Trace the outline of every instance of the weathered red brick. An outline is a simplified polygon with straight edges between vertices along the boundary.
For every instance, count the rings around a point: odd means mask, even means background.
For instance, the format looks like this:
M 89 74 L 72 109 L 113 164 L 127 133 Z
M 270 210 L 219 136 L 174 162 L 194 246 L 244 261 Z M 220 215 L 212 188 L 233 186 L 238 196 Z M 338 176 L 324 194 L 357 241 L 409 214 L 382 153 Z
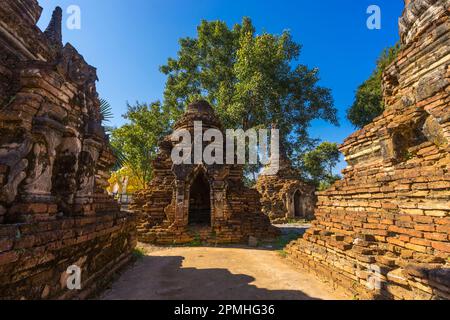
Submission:
M 450 253 L 450 242 L 434 242 L 433 241 L 432 246 L 434 249 L 448 253 Z

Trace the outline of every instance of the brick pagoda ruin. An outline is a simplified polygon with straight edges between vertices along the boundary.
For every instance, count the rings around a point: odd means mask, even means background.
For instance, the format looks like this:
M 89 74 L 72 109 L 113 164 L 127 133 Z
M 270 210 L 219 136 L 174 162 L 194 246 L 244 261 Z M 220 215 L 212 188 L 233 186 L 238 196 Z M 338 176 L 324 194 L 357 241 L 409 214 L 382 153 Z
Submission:
M 271 159 L 269 165 L 264 169 L 265 173 L 259 176 L 255 187 L 261 195 L 261 201 L 263 213 L 267 215 L 273 223 L 281 223 L 297 219 L 311 219 L 314 215 L 314 208 L 316 201 L 315 190 L 315 186 L 307 183 L 301 179 L 300 172 L 294 169 L 284 150 L 280 150 L 280 154 L 279 159 Z M 273 166 L 277 166 L 278 170 L 272 170 Z M 269 174 L 272 172 L 277 172 L 274 174 Z M 276 165 L 273 161 L 277 161 Z
M 319 193 L 315 215 L 317 219 L 305 236 L 287 247 L 290 259 L 296 264 L 337 285 L 343 287 L 364 298 L 419 299 L 450 299 L 450 293 L 450 55 L 450 22 L 449 18 L 450 2 L 446 0 L 416 0 L 407 2 L 403 15 L 400 20 L 401 51 L 397 59 L 384 73 L 383 87 L 386 109 L 382 116 L 348 138 L 341 147 L 348 163 L 343 179 L 324 192 Z
M 0 299 L 33 299 L 84 298 L 90 296 L 109 280 L 114 272 L 130 260 L 132 251 L 136 244 L 135 220 L 129 213 L 121 212 L 118 206 L 105 192 L 110 168 L 115 161 L 101 122 L 100 105 L 95 84 L 97 80 L 96 69 L 86 63 L 82 56 L 69 44 L 63 45 L 61 28 L 62 10 L 57 8 L 46 31 L 42 32 L 36 25 L 42 10 L 36 0 L 2 0 L 0 8 L 0 240 Z M 66 270 L 73 265 L 81 268 L 81 290 L 68 290 L 66 282 L 68 275 Z
M 171 156 L 175 143 L 169 135 L 159 144 L 160 151 L 157 157 L 153 162 L 154 176 L 147 189 L 139 193 L 135 198 L 131 210 L 138 212 L 138 237 L 141 242 L 164 244 L 177 244 L 188 243 L 195 240 L 207 241 L 213 243 L 232 243 L 247 242 L 250 236 L 261 240 L 278 235 L 278 229 L 272 226 L 267 216 L 261 213 L 260 196 L 256 190 L 248 188 L 243 184 L 243 167 L 239 165 L 220 164 L 210 165 L 203 164 L 191 165 L 183 164 L 174 166 Z M 201 121 L 204 131 L 213 128 L 223 132 L 221 124 L 208 102 L 201 101 L 190 105 L 184 115 L 174 126 L 174 131 L 186 129 L 194 136 L 194 122 Z

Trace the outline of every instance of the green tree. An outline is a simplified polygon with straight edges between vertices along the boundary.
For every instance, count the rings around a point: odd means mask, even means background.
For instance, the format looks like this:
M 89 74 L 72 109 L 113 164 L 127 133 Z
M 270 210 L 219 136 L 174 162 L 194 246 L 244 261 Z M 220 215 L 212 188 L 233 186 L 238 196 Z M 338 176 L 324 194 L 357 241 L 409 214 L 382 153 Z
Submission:
M 140 183 L 146 186 L 152 177 L 152 161 L 158 153 L 158 143 L 163 137 L 169 133 L 171 123 L 169 113 L 163 108 L 159 102 L 155 102 L 149 105 L 145 104 L 137 103 L 133 106 L 128 104 L 128 111 L 123 117 L 130 122 L 119 128 L 113 129 L 111 133 L 111 144 L 114 150 L 119 150 L 124 159 L 125 165 L 132 171 L 134 176 L 141 180 Z
M 370 123 L 377 117 L 382 114 L 385 108 L 383 101 L 382 90 L 382 75 L 385 70 L 396 58 L 400 49 L 400 45 L 398 44 L 390 48 L 384 50 L 378 60 L 376 68 L 370 77 L 361 85 L 358 88 L 355 95 L 355 100 L 353 104 L 347 112 L 347 117 L 352 124 L 359 128 L 361 128 Z
M 302 164 L 303 170 L 312 181 L 314 183 L 322 190 L 327 188 L 341 177 L 334 174 L 333 171 L 339 161 L 340 155 L 337 143 L 324 142 L 313 150 L 306 153 L 302 158 Z
M 309 141 L 307 129 L 313 119 L 323 119 L 337 125 L 336 111 L 330 90 L 319 86 L 318 68 L 310 69 L 306 66 L 297 63 L 300 53 L 301 46 L 294 42 L 289 32 L 285 31 L 280 35 L 265 33 L 256 36 L 254 26 L 249 18 L 244 18 L 242 23 L 230 28 L 223 22 L 219 21 L 208 22 L 203 20 L 197 30 L 197 37 L 180 39 L 180 49 L 176 59 L 169 58 L 167 64 L 161 67 L 161 71 L 168 76 L 164 94 L 164 104 L 176 120 L 184 110 L 184 106 L 195 100 L 202 98 L 210 102 L 221 119 L 226 128 L 241 129 L 245 130 L 260 126 L 268 128 L 275 122 L 281 132 L 288 154 L 298 153 L 305 142 Z

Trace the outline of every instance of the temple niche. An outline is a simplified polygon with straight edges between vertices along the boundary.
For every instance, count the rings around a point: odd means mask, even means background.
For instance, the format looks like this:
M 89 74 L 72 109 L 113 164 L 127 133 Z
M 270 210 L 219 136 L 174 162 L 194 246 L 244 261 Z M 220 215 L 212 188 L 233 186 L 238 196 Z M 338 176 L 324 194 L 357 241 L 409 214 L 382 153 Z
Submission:
M 147 189 L 142 191 L 135 197 L 134 202 L 130 209 L 136 212 L 138 216 L 138 235 L 140 241 L 149 243 L 166 244 L 175 244 L 188 243 L 195 240 L 206 241 L 212 243 L 232 243 L 247 242 L 252 237 L 262 240 L 272 238 L 279 234 L 278 229 L 272 226 L 268 218 L 261 211 L 260 196 L 256 190 L 245 187 L 243 183 L 243 169 L 242 165 L 218 164 L 208 165 L 204 163 L 200 164 L 174 164 L 171 157 L 172 151 L 177 142 L 173 142 L 171 134 L 160 143 L 160 151 L 157 157 L 153 162 L 154 176 Z M 204 101 L 199 101 L 188 106 L 186 113 L 174 126 L 174 132 L 186 129 L 194 136 L 194 122 L 202 121 L 203 132 L 209 129 L 215 129 L 223 132 L 221 124 L 210 105 Z
M 261 202 L 263 213 L 267 215 L 273 223 L 283 223 L 295 220 L 308 220 L 314 218 L 314 209 L 316 201 L 315 190 L 315 186 L 307 183 L 300 178 L 300 173 L 294 169 L 284 150 L 281 147 L 279 159 L 272 158 L 270 162 L 259 177 L 255 187 L 261 195 Z M 279 170 L 272 170 L 275 160 Z

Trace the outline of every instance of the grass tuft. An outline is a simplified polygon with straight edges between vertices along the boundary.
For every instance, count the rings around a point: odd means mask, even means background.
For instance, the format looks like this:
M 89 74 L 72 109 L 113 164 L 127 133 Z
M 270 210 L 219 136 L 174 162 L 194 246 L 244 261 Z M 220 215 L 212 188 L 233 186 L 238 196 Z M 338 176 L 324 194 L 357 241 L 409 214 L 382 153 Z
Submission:
M 283 258 L 287 258 L 288 255 L 286 251 L 284 250 L 278 250 L 277 253 Z
M 142 259 L 145 255 L 146 257 L 146 254 L 144 250 L 140 248 L 135 248 L 132 253 L 134 258 L 137 259 Z
M 279 249 L 283 249 L 291 242 L 298 239 L 300 236 L 300 235 L 294 232 L 291 232 L 291 233 L 279 236 L 276 241 L 275 240 L 274 246 Z

